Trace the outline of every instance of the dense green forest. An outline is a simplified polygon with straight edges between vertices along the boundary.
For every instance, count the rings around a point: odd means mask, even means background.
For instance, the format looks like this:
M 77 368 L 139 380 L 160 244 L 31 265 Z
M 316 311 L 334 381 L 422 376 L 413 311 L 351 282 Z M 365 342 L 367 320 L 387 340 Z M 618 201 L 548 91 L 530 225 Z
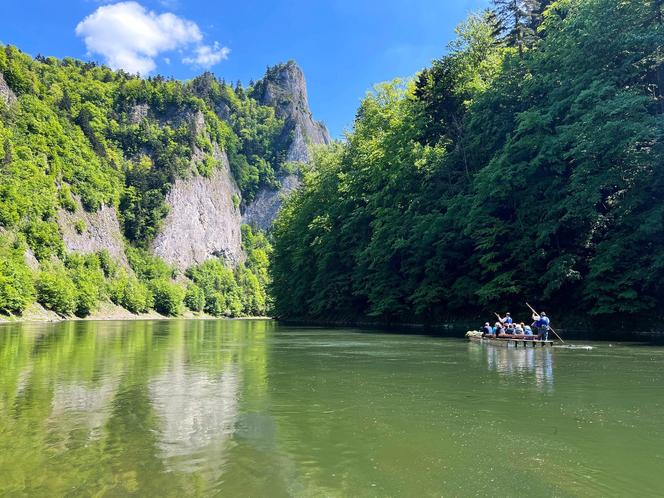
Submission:
M 290 198 L 274 226 L 273 291 L 277 316 L 292 318 L 345 319 L 371 318 L 382 321 L 434 321 L 452 315 L 472 315 L 509 307 L 523 309 L 524 299 L 565 313 L 583 313 L 601 320 L 644 315 L 664 306 L 664 80 L 664 2 L 657 0 L 600 0 L 518 1 L 496 0 L 491 11 L 470 16 L 460 27 L 446 54 L 410 81 L 397 81 L 379 86 L 363 100 L 346 142 L 318 151 L 299 192 Z
M 231 270 L 221 258 L 189 269 L 182 276 L 171 266 L 150 254 L 149 247 L 168 211 L 166 197 L 176 179 L 200 175 L 208 177 L 220 166 L 219 151 L 225 151 L 241 195 L 233 203 L 249 203 L 261 186 L 276 186 L 280 170 L 291 167 L 284 162 L 289 138 L 274 108 L 262 105 L 252 97 L 252 87 L 232 86 L 208 73 L 186 83 L 159 77 L 145 79 L 78 60 L 38 56 L 34 59 L 11 46 L 0 46 L 0 76 L 5 98 L 0 99 L 0 314 L 21 314 L 34 300 L 62 315 L 88 316 L 105 299 L 138 313 L 154 309 L 166 315 L 177 315 L 187 308 L 219 315 L 265 314 L 269 303 L 266 292 L 269 243 L 264 235 L 243 226 L 244 263 Z M 114 259 L 104 250 L 87 255 L 67 251 L 57 221 L 58 210 L 94 212 L 107 205 L 118 210 L 128 266 Z M 26 251 L 37 259 L 32 268 L 25 257 Z M 87 229 L 81 220 L 74 227 L 79 234 Z

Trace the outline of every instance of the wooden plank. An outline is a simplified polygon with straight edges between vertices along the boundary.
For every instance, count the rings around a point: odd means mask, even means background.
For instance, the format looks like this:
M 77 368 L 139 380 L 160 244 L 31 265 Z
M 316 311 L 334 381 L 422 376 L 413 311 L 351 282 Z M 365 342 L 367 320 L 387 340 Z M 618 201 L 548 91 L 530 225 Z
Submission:
M 498 347 L 519 348 L 523 348 L 552 347 L 554 342 L 551 340 L 547 341 L 523 339 L 502 338 L 492 339 L 472 336 L 467 338 L 471 341 Z

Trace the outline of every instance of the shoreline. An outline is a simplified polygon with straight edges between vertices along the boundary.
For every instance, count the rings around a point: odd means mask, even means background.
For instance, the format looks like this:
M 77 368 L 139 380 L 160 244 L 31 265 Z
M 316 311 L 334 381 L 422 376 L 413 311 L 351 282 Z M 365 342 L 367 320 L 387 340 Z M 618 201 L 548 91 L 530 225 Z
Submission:
M 407 335 L 417 334 L 432 335 L 443 337 L 460 337 L 460 331 L 471 330 L 476 320 L 465 318 L 437 323 L 403 323 L 393 322 L 387 323 L 359 320 L 281 319 L 269 316 L 219 317 L 204 313 L 198 314 L 188 310 L 177 316 L 166 316 L 153 311 L 147 313 L 135 314 L 110 302 L 104 302 L 95 312 L 84 318 L 73 316 L 61 316 L 54 312 L 47 310 L 37 303 L 33 303 L 21 316 L 0 315 L 0 326 L 15 324 L 52 324 L 64 322 L 91 321 L 101 322 L 108 321 L 158 321 L 181 320 L 272 320 L 287 326 L 306 327 L 355 328 L 367 330 L 379 330 Z M 635 330 L 627 331 L 618 329 L 601 331 L 592 327 L 584 328 L 558 327 L 557 330 L 565 340 L 593 340 L 627 342 L 645 342 L 664 345 L 664 331 L 646 330 Z
M 61 316 L 53 312 L 34 302 L 21 316 L 0 315 L 0 326 L 24 323 L 57 323 L 71 321 L 119 321 L 196 320 L 269 320 L 274 320 L 269 316 L 227 317 L 218 317 L 204 313 L 197 314 L 188 310 L 180 315 L 176 316 L 167 316 L 153 311 L 146 313 L 135 314 L 110 302 L 105 302 L 93 313 L 86 317 L 66 316 Z
M 418 334 L 433 335 L 443 337 L 459 337 L 459 331 L 476 330 L 481 320 L 465 317 L 454 320 L 442 321 L 438 323 L 386 322 L 378 322 L 359 320 L 350 320 L 296 319 L 275 319 L 283 325 L 340 328 L 355 328 L 373 330 L 379 329 L 402 334 Z M 649 330 L 627 329 L 619 327 L 612 329 L 595 326 L 591 323 L 579 321 L 576 326 L 557 326 L 556 331 L 566 340 L 591 340 L 629 342 L 646 342 L 660 344 L 664 344 L 664 330 Z

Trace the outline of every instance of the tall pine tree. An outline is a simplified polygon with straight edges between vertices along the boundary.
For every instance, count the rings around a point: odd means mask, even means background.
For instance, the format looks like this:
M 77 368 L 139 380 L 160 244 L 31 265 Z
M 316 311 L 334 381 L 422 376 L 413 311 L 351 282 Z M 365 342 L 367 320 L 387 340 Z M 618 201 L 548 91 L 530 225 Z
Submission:
M 541 23 L 543 18 L 543 13 L 546 8 L 551 2 L 550 0 L 493 0 L 496 26 L 496 37 L 508 46 L 518 48 L 519 54 L 522 55 L 525 48 L 531 47 L 537 39 L 537 29 Z

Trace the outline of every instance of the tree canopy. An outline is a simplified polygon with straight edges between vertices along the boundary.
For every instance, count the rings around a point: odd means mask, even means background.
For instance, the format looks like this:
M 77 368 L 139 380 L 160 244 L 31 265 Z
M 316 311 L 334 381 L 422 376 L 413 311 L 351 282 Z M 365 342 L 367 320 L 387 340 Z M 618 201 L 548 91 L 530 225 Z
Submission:
M 354 128 L 343 144 L 319 151 L 300 192 L 289 200 L 276 223 L 272 285 L 277 313 L 282 317 L 347 318 L 372 317 L 382 320 L 434 321 L 448 315 L 522 304 L 524 297 L 551 307 L 603 317 L 643 314 L 664 304 L 664 207 L 662 72 L 664 37 L 661 1 L 625 2 L 614 0 L 561 0 L 553 2 L 495 2 L 494 11 L 472 15 L 459 29 L 448 53 L 410 81 L 383 84 L 366 96 L 357 113 Z

